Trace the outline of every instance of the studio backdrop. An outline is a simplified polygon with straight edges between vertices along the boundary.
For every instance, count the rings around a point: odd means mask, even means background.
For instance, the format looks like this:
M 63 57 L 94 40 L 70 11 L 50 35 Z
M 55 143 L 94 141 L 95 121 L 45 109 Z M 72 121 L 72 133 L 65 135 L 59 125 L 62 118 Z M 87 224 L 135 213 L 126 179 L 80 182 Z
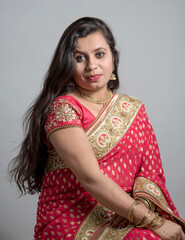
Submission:
M 0 91 L 0 130 L 1 134 L 0 155 L 1 166 L 0 171 L 0 240 L 33 240 L 33 229 L 36 222 L 36 212 L 38 195 L 27 195 L 20 198 L 15 185 L 8 182 L 7 167 L 11 158 L 15 157 L 18 152 L 16 148 L 23 139 L 22 122 L 24 114 L 41 89 L 44 77 L 57 44 L 62 33 L 67 26 L 79 17 L 90 16 L 101 18 L 110 26 L 115 36 L 121 60 L 119 70 L 121 85 L 119 91 L 135 97 L 144 102 L 158 140 L 168 189 L 174 202 L 180 213 L 181 217 L 185 218 L 185 193 L 184 189 L 185 177 L 185 93 L 185 73 L 184 69 L 185 63 L 185 0 L 179 0 L 113 0 L 95 0 L 91 1 L 83 0 L 0 0 L 0 80 L 1 84 Z

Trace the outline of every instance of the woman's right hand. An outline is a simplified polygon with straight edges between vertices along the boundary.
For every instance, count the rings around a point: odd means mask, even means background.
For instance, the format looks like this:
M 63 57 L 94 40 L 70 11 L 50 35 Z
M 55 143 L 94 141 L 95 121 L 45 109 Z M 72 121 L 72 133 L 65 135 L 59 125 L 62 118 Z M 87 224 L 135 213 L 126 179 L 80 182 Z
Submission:
M 185 240 L 185 235 L 180 225 L 177 224 L 171 221 L 167 220 L 166 220 L 164 225 L 159 228 L 155 230 L 152 231 L 157 235 L 163 240 Z

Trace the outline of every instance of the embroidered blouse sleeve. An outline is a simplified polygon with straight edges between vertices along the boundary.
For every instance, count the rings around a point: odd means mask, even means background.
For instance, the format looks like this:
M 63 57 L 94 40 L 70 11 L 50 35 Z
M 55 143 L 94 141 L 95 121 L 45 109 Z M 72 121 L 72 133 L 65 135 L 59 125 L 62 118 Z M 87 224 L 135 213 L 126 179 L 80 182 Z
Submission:
M 45 130 L 47 137 L 53 132 L 59 129 L 71 127 L 79 127 L 83 128 L 81 120 L 82 118 L 82 114 L 79 108 L 73 103 L 66 99 L 62 98 L 59 98 L 53 102 L 49 110 L 45 124 Z

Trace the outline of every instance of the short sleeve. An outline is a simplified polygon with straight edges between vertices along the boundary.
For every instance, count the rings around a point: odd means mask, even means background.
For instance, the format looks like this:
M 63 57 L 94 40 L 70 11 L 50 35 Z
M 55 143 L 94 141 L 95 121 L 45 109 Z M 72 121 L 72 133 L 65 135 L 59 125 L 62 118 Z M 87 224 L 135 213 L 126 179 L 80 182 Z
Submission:
M 45 132 L 47 136 L 48 137 L 53 132 L 59 129 L 71 127 L 81 127 L 83 128 L 81 120 L 82 116 L 82 114 L 80 110 L 74 103 L 70 102 L 70 100 L 61 97 L 59 98 L 58 98 L 52 103 L 47 116 L 44 128 L 45 128 Z

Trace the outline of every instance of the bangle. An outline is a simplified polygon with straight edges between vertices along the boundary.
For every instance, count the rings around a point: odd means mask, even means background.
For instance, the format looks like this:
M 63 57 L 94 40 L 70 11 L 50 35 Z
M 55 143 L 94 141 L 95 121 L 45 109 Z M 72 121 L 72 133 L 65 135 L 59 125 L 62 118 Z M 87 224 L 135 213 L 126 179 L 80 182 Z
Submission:
M 166 222 L 165 218 L 159 216 L 158 213 L 155 213 L 155 217 L 148 223 L 142 225 L 136 226 L 139 228 L 145 228 L 153 230 L 160 228 L 163 224 L 164 226 L 165 220 Z
M 134 222 L 133 217 L 134 219 L 134 213 L 136 206 L 140 204 L 138 201 L 134 201 L 129 210 L 128 216 L 129 224 L 133 224 Z
M 149 199 L 141 197 L 136 197 L 135 200 L 139 201 L 144 204 L 147 208 L 154 212 L 155 208 L 155 206 Z
M 146 225 L 144 223 L 146 219 L 150 217 L 153 213 L 153 212 L 149 210 L 143 217 L 136 225 L 136 227 L 142 228 L 141 227 Z M 144 224 L 144 225 L 143 226 L 143 224 Z
M 158 221 L 156 221 L 153 225 L 152 223 L 151 230 L 155 230 L 159 228 L 164 225 L 165 221 L 166 221 L 165 218 L 161 217 L 158 217 Z
M 149 222 L 145 224 L 145 227 L 149 229 L 158 221 L 159 217 L 158 213 L 155 213 L 155 217 Z

